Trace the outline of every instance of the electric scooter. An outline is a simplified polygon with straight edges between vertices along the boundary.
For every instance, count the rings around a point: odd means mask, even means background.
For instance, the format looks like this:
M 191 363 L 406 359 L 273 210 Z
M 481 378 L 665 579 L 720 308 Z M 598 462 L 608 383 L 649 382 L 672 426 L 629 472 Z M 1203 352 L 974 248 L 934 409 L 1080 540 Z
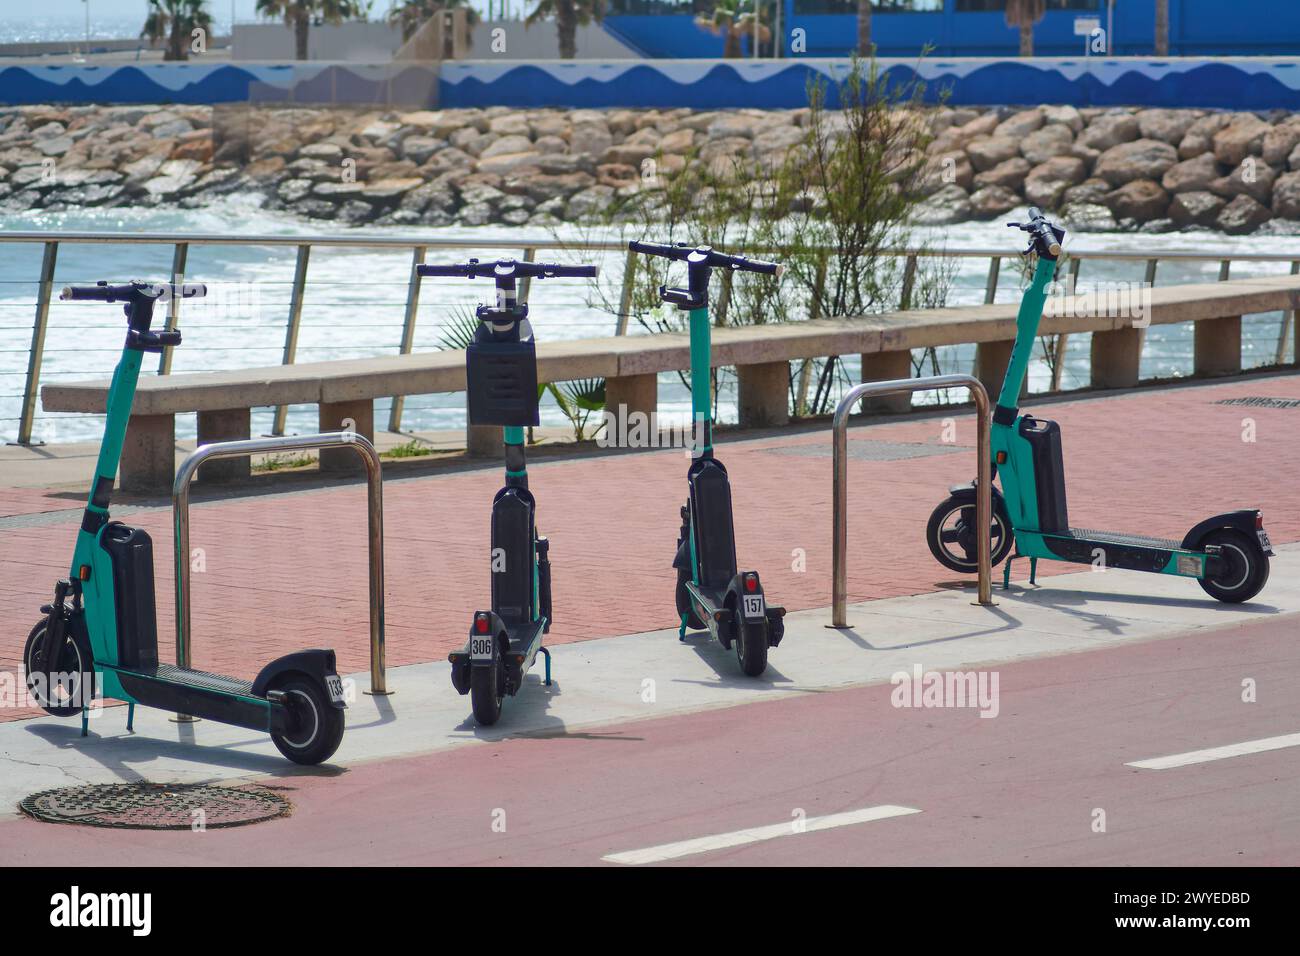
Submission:
M 1032 281 L 1024 294 L 1017 318 L 1017 336 L 992 419 L 991 442 L 995 477 L 1001 478 L 1001 490 L 993 488 L 992 561 L 994 567 L 1016 549 L 1015 557 L 1031 558 L 1031 583 L 1035 583 L 1037 561 L 1041 558 L 1195 578 L 1206 592 L 1223 603 L 1240 603 L 1257 595 L 1267 582 L 1272 548 L 1259 510 L 1241 510 L 1215 515 L 1195 525 L 1180 541 L 1126 533 L 1077 529 L 1069 527 L 1059 423 L 1019 413 L 1018 403 L 1050 283 L 1054 277 L 1065 230 L 1048 222 L 1037 208 L 1029 209 L 1029 222 L 1008 224 L 1029 234 L 1030 244 L 1024 255 L 1037 255 Z M 927 526 L 927 542 L 934 557 L 951 571 L 977 571 L 975 483 L 951 487 L 950 496 L 933 511 Z M 1004 568 L 1004 588 L 1009 587 L 1011 561 Z
M 40 608 L 45 617 L 31 631 L 23 653 L 29 691 L 42 708 L 54 716 L 83 715 L 82 736 L 97 677 L 100 695 L 128 702 L 128 730 L 132 730 L 136 703 L 269 733 L 280 753 L 298 764 L 318 764 L 335 754 L 344 733 L 344 694 L 332 650 L 303 650 L 271 662 L 251 682 L 162 663 L 158 660 L 152 541 L 145 531 L 110 519 L 108 510 L 144 354 L 181 345 L 180 330 L 150 331 L 155 304 L 169 296 L 200 298 L 207 292 L 202 284 L 100 283 L 94 286 L 63 288 L 61 300 L 122 302 L 128 321 L 127 338 L 109 390 L 105 428 L 89 498 L 77 536 L 69 577 L 56 582 L 53 603 Z
M 782 265 L 716 252 L 709 247 L 632 241 L 629 250 L 687 263 L 688 288 L 660 287 L 661 300 L 689 313 L 692 410 L 695 426 L 695 443 L 687 475 L 688 499 L 681 509 L 681 523 L 673 567 L 677 570 L 676 608 L 680 618 L 679 640 L 685 641 L 687 629 L 706 630 L 728 650 L 734 649 L 742 672 L 756 677 L 766 670 L 768 648 L 780 645 L 784 632 L 784 607 L 768 603 L 757 571 L 737 569 L 730 484 L 725 466 L 715 458 L 712 437 L 711 329 L 708 307 L 708 288 L 713 268 L 780 276 Z
M 517 694 L 539 651 L 545 656 L 545 685 L 551 685 L 551 654 L 541 643 L 552 622 L 549 540 L 536 532 L 536 502 L 528 487 L 524 447 L 526 426 L 539 424 L 536 351 L 526 303 L 518 302 L 517 280 L 556 277 L 596 277 L 598 266 L 568 266 L 503 259 L 490 263 L 473 259 L 458 265 L 418 265 L 417 272 L 424 277 L 492 278 L 496 287 L 496 304 L 478 306 L 474 341 L 466 348 L 468 421 L 472 425 L 499 425 L 504 427 L 505 484 L 493 498 L 491 518 L 491 608 L 475 611 L 466 645 L 450 654 L 452 684 L 460 695 L 470 694 L 473 714 L 480 725 L 490 726 L 499 720 L 504 696 Z

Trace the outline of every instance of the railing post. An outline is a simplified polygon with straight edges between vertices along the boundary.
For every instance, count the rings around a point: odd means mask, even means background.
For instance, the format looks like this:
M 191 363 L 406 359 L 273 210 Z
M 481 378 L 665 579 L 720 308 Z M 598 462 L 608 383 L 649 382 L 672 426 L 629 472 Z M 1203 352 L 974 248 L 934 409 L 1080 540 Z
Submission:
M 629 249 L 626 255 L 621 294 L 616 324 L 615 335 L 620 336 L 626 335 L 631 312 L 635 278 L 639 258 L 637 254 Z
M 44 247 L 25 386 L 23 394 L 17 440 L 18 445 L 30 445 L 34 421 L 35 408 L 39 393 L 39 385 L 45 340 L 48 326 L 48 314 L 51 297 L 54 271 L 57 259 L 58 242 L 45 242 Z
M 1057 334 L 1054 345 L 1054 358 L 1051 379 L 1050 390 L 1054 392 L 1060 390 L 1063 371 L 1063 359 L 1068 345 L 1069 333 L 1063 333 Z M 1070 267 L 1070 281 L 1069 294 L 1072 296 L 1076 294 L 1078 277 L 1081 269 L 1081 259 L 1073 256 Z
M 1292 327 L 1296 327 L 1296 346 L 1293 357 L 1293 364 L 1300 365 L 1300 327 L 1295 326 L 1296 310 L 1284 310 L 1275 359 L 1275 364 L 1283 364 L 1285 357 L 1286 345 L 1288 334 Z M 1291 263 L 1291 275 L 1300 274 L 1300 259 Z
M 188 243 L 179 242 L 175 244 L 171 272 L 172 282 L 176 284 L 183 282 L 183 276 L 186 270 L 188 249 Z M 170 295 L 165 323 L 165 328 L 170 331 L 176 328 L 179 320 L 181 297 L 177 295 Z M 159 375 L 170 375 L 175 348 L 164 348 L 160 356 L 158 371 Z
M 911 308 L 911 304 L 918 264 L 918 257 L 914 254 L 910 254 L 906 257 L 900 297 L 900 311 L 906 311 Z
M 417 267 L 425 262 L 426 246 L 416 246 L 413 251 L 410 277 L 408 283 L 408 292 L 399 354 L 405 355 L 411 353 L 418 310 L 421 280 Z M 405 396 L 393 396 L 389 417 L 388 432 L 400 432 L 403 413 Z
M 1229 280 L 1231 263 L 1231 259 L 1225 259 L 1220 261 L 1220 269 L 1218 279 L 1221 282 Z
M 300 327 L 306 277 L 311 248 L 308 243 L 297 246 L 296 264 L 291 294 L 290 310 L 287 323 L 282 365 L 294 364 Z M 272 432 L 276 436 L 283 436 L 286 423 L 288 406 L 281 405 L 276 408 Z
M 987 274 L 984 304 L 989 305 L 994 304 L 999 280 L 1001 256 L 994 256 L 990 258 L 989 270 Z
M 519 295 L 518 301 L 522 303 L 528 302 L 531 285 L 531 277 L 523 277 L 520 281 Z M 528 262 L 535 262 L 537 251 L 535 247 L 526 247 L 523 256 L 523 261 Z
M 1149 258 L 1146 263 L 1146 269 L 1144 279 L 1147 285 L 1153 286 L 1155 281 L 1158 266 L 1159 258 Z

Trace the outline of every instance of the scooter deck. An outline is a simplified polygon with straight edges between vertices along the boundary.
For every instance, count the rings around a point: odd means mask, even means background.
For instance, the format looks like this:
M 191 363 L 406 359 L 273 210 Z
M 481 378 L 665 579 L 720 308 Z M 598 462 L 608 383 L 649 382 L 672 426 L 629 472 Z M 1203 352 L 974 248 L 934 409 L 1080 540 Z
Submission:
M 1169 551 L 1185 551 L 1180 541 L 1176 540 L 1114 532 L 1071 528 L 1064 537 L 1124 547 L 1137 547 Z
M 137 703 L 256 730 L 275 732 L 280 731 L 285 720 L 285 709 L 267 699 L 253 695 L 251 682 L 167 664 L 160 664 L 153 668 L 138 670 L 122 668 L 110 668 L 124 690 Z
M 1071 528 L 1064 532 L 1016 532 L 1017 552 L 1030 557 L 1052 559 L 1084 564 L 1096 564 L 1100 559 L 1106 567 L 1200 578 L 1205 575 L 1207 558 L 1205 552 L 1185 549 L 1178 540 L 1086 529 Z

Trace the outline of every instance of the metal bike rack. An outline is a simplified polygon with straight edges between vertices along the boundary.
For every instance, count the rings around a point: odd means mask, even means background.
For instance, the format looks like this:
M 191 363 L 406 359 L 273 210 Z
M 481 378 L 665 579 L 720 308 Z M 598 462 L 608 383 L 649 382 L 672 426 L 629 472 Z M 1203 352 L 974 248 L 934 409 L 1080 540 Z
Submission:
M 862 398 L 961 387 L 967 388 L 974 398 L 977 414 L 977 524 L 978 605 L 991 606 L 991 539 L 990 528 L 992 517 L 989 398 L 983 384 L 973 376 L 961 374 L 868 382 L 852 388 L 839 403 L 833 418 L 833 575 L 832 628 L 846 628 L 847 576 L 847 428 L 850 411 Z
M 190 537 L 189 524 L 190 484 L 199 466 L 210 460 L 242 457 L 264 453 L 325 448 L 351 448 L 364 460 L 368 481 L 368 520 L 371 695 L 387 695 L 385 658 L 383 529 L 381 462 L 374 445 L 363 436 L 348 431 L 284 437 L 272 437 L 214 443 L 201 446 L 184 459 L 173 484 L 173 502 L 175 557 L 176 657 L 178 667 L 191 667 Z M 193 719 L 179 714 L 177 720 L 186 721 Z

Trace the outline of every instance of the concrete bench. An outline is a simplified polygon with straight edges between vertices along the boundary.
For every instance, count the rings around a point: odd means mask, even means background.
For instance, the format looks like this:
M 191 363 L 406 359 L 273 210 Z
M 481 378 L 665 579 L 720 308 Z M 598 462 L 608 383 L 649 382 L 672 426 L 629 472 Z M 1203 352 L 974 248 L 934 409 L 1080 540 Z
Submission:
M 321 431 L 346 427 L 373 438 L 375 398 L 465 390 L 464 355 L 459 351 L 438 352 L 247 369 L 225 372 L 141 377 L 123 456 L 119 482 L 129 491 L 155 492 L 169 488 L 173 477 L 176 413 L 197 412 L 199 443 L 249 437 L 252 407 L 316 403 Z M 888 313 L 874 316 L 714 329 L 713 364 L 738 368 L 740 422 L 744 425 L 779 425 L 788 422 L 789 361 L 833 355 L 861 355 L 864 381 L 910 377 L 912 349 L 968 343 L 977 344 L 976 373 L 994 396 L 1010 354 L 1018 308 L 1015 303 Z M 1163 287 L 1150 292 L 1149 323 L 1195 322 L 1194 369 L 1200 375 L 1231 374 L 1241 370 L 1241 315 L 1300 307 L 1300 275 Z M 538 347 L 539 380 L 551 382 L 604 377 L 608 407 L 649 414 L 657 409 L 657 374 L 689 367 L 689 336 L 679 333 L 543 342 Z M 1093 332 L 1091 384 L 1099 388 L 1136 386 L 1142 334 L 1129 315 L 1104 315 L 1086 307 L 1086 296 L 1053 298 L 1041 326 L 1042 335 Z M 45 411 L 95 413 L 103 411 L 109 382 L 99 381 L 44 385 L 41 396 Z M 206 464 L 201 481 L 247 477 L 247 459 Z M 347 473 L 357 467 L 353 457 L 326 449 L 321 456 L 322 471 Z M 467 443 L 473 452 L 487 453 L 500 438 L 497 429 L 471 429 Z

